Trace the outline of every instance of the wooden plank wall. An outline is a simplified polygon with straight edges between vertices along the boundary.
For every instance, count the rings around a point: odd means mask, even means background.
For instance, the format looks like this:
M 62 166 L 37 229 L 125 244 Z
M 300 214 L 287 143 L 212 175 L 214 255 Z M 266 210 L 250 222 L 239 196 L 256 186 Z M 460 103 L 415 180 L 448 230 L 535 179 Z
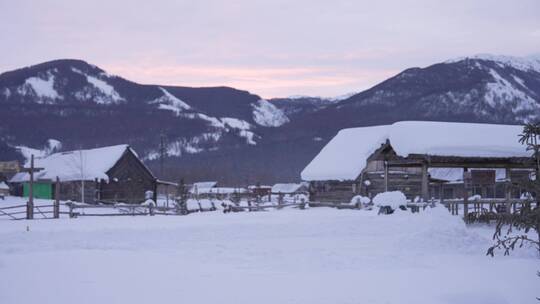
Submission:
M 108 183 L 102 182 L 100 185 L 101 200 L 108 200 L 121 201 L 131 203 L 139 203 L 145 201 L 145 191 L 155 191 L 155 182 L 153 176 L 150 175 L 146 169 L 132 153 L 128 151 L 117 163 L 108 173 L 109 179 Z

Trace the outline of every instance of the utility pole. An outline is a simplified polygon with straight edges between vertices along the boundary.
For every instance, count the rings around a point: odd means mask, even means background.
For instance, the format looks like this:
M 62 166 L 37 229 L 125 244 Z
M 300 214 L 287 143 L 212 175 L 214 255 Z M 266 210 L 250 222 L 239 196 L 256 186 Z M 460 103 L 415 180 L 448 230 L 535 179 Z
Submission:
M 163 178 L 164 178 L 164 161 L 167 154 L 166 153 L 165 140 L 165 136 L 163 132 L 160 135 L 160 146 L 159 150 L 160 166 L 160 177 Z
M 79 150 L 80 159 L 81 177 L 81 203 L 85 204 L 85 179 L 83 154 L 82 150 Z

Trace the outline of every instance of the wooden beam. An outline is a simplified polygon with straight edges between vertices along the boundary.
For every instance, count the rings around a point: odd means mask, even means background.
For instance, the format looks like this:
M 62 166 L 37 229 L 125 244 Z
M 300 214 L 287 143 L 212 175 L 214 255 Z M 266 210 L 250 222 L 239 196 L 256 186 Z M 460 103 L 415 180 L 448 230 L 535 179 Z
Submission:
M 28 199 L 27 212 L 27 219 L 33 219 L 33 211 L 34 207 L 33 196 L 33 192 L 34 172 L 34 156 L 32 153 L 31 158 L 31 160 L 29 174 L 30 174 L 29 181 Z
M 55 188 L 55 193 L 54 198 L 55 198 L 53 210 L 53 218 L 59 218 L 59 209 L 60 191 L 60 181 L 58 176 L 56 177 Z
M 429 199 L 429 183 L 428 168 L 427 164 L 423 164 L 422 169 L 422 177 L 421 194 L 424 201 L 425 202 L 427 202 Z
M 506 176 L 505 190 L 505 194 L 506 204 L 505 203 L 506 208 L 506 212 L 509 213 L 511 212 L 510 208 L 511 208 L 511 170 L 510 168 L 506 168 L 505 172 Z
M 384 161 L 384 180 L 385 192 L 388 192 L 389 172 L 389 168 L 388 163 L 387 161 Z
M 469 183 L 465 181 L 469 178 L 468 173 L 468 168 L 464 167 L 466 168 L 463 168 L 463 178 L 464 184 L 463 182 L 464 188 L 464 193 L 463 204 L 464 212 L 463 210 L 464 219 L 467 224 L 468 220 L 468 208 L 469 188 Z
M 496 157 L 470 157 L 448 156 L 436 156 L 420 154 L 412 154 L 406 157 L 389 156 L 387 160 L 390 167 L 419 167 L 427 162 L 430 168 L 432 167 L 465 168 L 463 167 L 474 168 L 528 168 L 532 169 L 535 168 L 535 164 L 530 158 L 524 157 L 508 157 L 504 158 Z

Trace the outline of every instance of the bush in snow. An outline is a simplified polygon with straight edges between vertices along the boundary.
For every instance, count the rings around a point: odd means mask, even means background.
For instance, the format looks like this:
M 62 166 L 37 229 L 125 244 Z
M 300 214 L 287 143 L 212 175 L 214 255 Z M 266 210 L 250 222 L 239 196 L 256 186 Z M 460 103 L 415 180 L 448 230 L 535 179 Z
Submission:
M 371 203 L 371 199 L 369 197 L 365 197 L 360 195 L 357 195 L 353 197 L 350 202 L 350 205 L 353 205 L 360 209 L 367 208 L 369 207 Z
M 147 199 L 146 201 L 141 204 L 141 206 L 154 207 L 156 206 L 156 203 L 151 199 Z
M 385 192 L 377 194 L 373 199 L 373 205 L 380 207 L 379 213 L 388 214 L 392 213 L 398 209 L 406 210 L 406 206 L 407 200 L 404 194 L 400 191 L 391 191 L 389 192 Z
M 309 199 L 307 195 L 303 194 L 296 194 L 294 197 L 294 201 L 298 202 L 299 203 L 305 203 L 309 201 Z

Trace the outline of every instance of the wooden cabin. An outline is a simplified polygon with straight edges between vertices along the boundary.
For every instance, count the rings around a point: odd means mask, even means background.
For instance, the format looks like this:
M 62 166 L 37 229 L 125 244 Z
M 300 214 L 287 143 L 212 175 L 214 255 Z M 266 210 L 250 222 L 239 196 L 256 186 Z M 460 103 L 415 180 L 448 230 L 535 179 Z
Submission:
M 155 201 L 158 180 L 139 158 L 132 148 L 127 145 L 118 145 L 93 149 L 62 152 L 52 154 L 46 157 L 35 159 L 35 167 L 42 169 L 34 174 L 34 197 L 52 199 L 57 192 L 60 199 L 90 203 L 95 202 L 114 202 L 139 203 L 145 201 L 148 191 L 152 192 Z M 9 181 L 14 184 L 22 185 L 24 195 L 27 197 L 30 177 L 28 172 L 19 172 Z M 55 183 L 58 177 L 59 183 Z
M 7 181 L 12 178 L 15 174 L 19 172 L 20 170 L 19 162 L 15 160 L 13 161 L 0 161 L 0 182 Z
M 262 197 L 267 196 L 271 194 L 272 186 L 266 185 L 256 184 L 258 185 L 249 185 L 247 188 L 250 194 L 251 194 L 256 197 Z
M 469 196 L 476 191 L 488 196 L 496 190 L 499 196 L 501 191 L 506 197 L 518 194 L 514 187 L 510 187 L 511 181 L 526 178 L 535 167 L 525 146 L 518 142 L 518 135 L 523 131 L 520 126 L 462 123 L 406 121 L 384 126 L 353 128 L 340 131 L 321 151 L 302 172 L 302 179 L 310 182 L 310 201 L 341 203 L 349 202 L 353 196 L 360 195 L 372 197 L 381 192 L 398 190 L 404 193 L 408 199 L 453 198 Z M 462 176 L 461 183 L 430 174 L 441 168 L 459 169 Z M 502 170 L 506 177 L 497 184 L 494 169 Z

